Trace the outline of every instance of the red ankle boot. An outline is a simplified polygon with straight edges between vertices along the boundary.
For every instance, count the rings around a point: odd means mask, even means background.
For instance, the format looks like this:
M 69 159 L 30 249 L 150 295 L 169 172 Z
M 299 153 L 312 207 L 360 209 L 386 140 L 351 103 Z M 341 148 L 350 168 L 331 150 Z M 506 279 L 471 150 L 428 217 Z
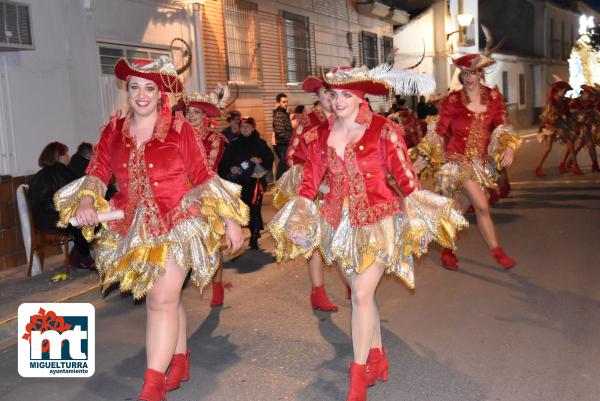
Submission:
M 346 401 L 367 401 L 367 373 L 366 364 L 361 365 L 354 362 L 351 362 L 349 370 L 349 377 L 350 379 L 348 393 Z
M 567 170 L 572 168 L 573 164 L 573 160 L 569 158 L 565 163 L 565 167 Z
M 600 167 L 597 161 L 594 161 L 592 165 L 592 172 L 600 172 Z
M 511 191 L 511 186 L 509 181 L 507 180 L 500 185 L 498 195 L 500 199 L 503 199 L 508 197 Z
M 501 267 L 505 269 L 510 269 L 515 266 L 516 262 L 505 253 L 503 249 L 499 246 L 497 246 L 491 250 L 491 253 Z
M 383 346 L 381 349 L 377 348 L 371 348 L 367 360 L 367 383 L 369 387 L 375 384 L 377 380 L 383 381 L 387 381 L 389 377 L 388 371 L 389 369 L 389 362 L 386 355 Z
M 137 398 L 137 401 L 166 401 L 166 382 L 167 378 L 166 375 L 161 372 L 151 369 L 146 369 L 144 373 L 144 381 L 142 389 L 140 393 Z
M 441 254 L 441 260 L 443 267 L 449 270 L 457 270 L 458 268 L 458 262 L 457 258 L 453 252 L 453 251 L 447 248 L 444 248 Z
M 224 288 L 223 283 L 224 282 L 221 281 L 217 282 L 213 282 L 212 285 L 212 297 L 210 305 L 211 307 L 215 307 L 223 305 L 224 301 Z
M 560 163 L 559 168 L 559 173 L 561 174 L 565 174 L 567 171 L 568 170 L 565 164 L 566 163 Z
M 545 175 L 545 174 L 542 170 L 541 166 L 537 166 L 534 171 L 536 176 L 539 177 L 544 177 Z M 562 164 L 560 165 L 564 167 Z M 560 170 L 560 167 L 559 168 Z
M 189 379 L 189 360 L 190 352 L 189 350 L 184 354 L 175 354 L 172 359 L 166 374 L 166 391 L 171 391 L 176 389 L 180 387 L 181 382 L 187 382 Z
M 326 293 L 324 285 L 319 287 L 313 287 L 310 298 L 311 304 L 313 309 L 324 311 L 337 311 L 338 307 L 329 300 Z
M 573 163 L 572 171 L 574 175 L 582 175 L 584 174 L 581 170 L 577 163 Z

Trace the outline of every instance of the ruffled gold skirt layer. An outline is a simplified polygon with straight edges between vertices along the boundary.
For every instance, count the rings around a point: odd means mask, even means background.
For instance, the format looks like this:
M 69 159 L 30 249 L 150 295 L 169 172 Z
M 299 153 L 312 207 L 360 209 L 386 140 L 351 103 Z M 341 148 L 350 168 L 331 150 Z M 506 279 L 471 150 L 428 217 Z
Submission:
M 167 235 L 161 236 L 151 236 L 146 230 L 143 223 L 143 209 L 137 209 L 129 234 L 123 237 L 113 230 L 105 230 L 98 240 L 98 249 L 96 259 L 96 266 L 101 276 L 104 289 L 119 281 L 121 291 L 132 293 L 135 299 L 143 298 L 152 287 L 156 279 L 165 273 L 165 267 L 169 257 L 182 269 L 191 268 L 191 279 L 194 284 L 202 288 L 209 283 L 220 264 L 220 256 L 221 234 L 216 231 L 204 217 L 195 217 L 187 219 L 175 225 Z
M 302 165 L 293 165 L 276 181 L 273 187 L 273 206 L 278 209 L 282 208 L 284 204 L 297 195 L 297 189 L 302 179 Z
M 455 198 L 462 190 L 465 179 L 471 180 L 479 184 L 483 191 L 490 190 L 494 190 L 498 189 L 497 182 L 500 176 L 493 163 L 488 159 L 476 159 L 468 162 L 454 161 L 450 161 L 443 164 L 435 175 L 435 179 L 436 191 L 450 198 Z
M 248 224 L 249 209 L 240 199 L 241 186 L 214 177 L 204 184 L 189 190 L 181 200 L 175 212 L 183 213 L 186 217 L 178 220 L 167 233 L 160 235 L 152 234 L 145 223 L 148 211 L 140 207 L 133 211 L 130 221 L 126 235 L 122 235 L 105 223 L 97 238 L 96 266 L 102 278 L 104 288 L 118 282 L 122 291 L 132 293 L 135 299 L 143 298 L 152 288 L 156 278 L 164 274 L 166 265 L 170 257 L 180 267 L 185 269 L 190 268 L 192 282 L 201 288 L 209 283 L 220 264 L 221 253 L 220 251 L 221 239 L 225 232 L 224 219 L 229 219 L 242 225 Z M 84 196 L 93 197 L 96 208 L 101 211 L 107 211 L 111 207 L 103 198 L 106 187 L 96 176 L 86 176 L 69 184 L 58 191 L 54 198 L 56 207 L 60 215 L 59 226 L 66 227 L 71 217 L 75 215 L 80 199 Z M 91 241 L 93 232 L 87 229 L 86 238 Z M 197 211 L 185 214 L 192 209 Z
M 297 197 L 288 202 L 274 218 L 269 228 L 276 242 L 276 254 L 278 261 L 285 261 L 301 255 L 309 258 L 317 248 L 322 254 L 327 265 L 337 262 L 345 274 L 360 274 L 376 262 L 383 265 L 387 273 L 397 276 L 410 289 L 415 288 L 413 255 L 419 256 L 427 251 L 428 244 L 434 240 L 449 248 L 454 248 L 454 240 L 457 230 L 469 225 L 462 215 L 453 208 L 453 201 L 428 191 L 416 191 L 405 199 L 404 212 L 389 216 L 374 224 L 362 227 L 352 227 L 350 223 L 349 207 L 344 206 L 341 222 L 335 228 L 321 217 L 314 203 L 305 198 Z M 300 232 L 306 241 L 299 241 L 293 237 Z

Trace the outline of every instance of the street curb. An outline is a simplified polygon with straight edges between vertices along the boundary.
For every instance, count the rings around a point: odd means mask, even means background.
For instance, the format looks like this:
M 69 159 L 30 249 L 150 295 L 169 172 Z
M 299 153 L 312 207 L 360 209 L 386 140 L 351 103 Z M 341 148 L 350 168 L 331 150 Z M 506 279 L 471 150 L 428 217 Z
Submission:
M 0 350 L 4 349 L 4 348 L 13 344 L 17 339 L 18 314 L 10 317 L 0 322 Z M 102 297 L 102 292 L 98 291 L 97 295 L 91 297 L 89 296 L 93 291 L 101 288 L 101 284 L 99 283 L 59 299 L 46 302 L 53 303 L 60 303 L 69 301 L 90 302 Z

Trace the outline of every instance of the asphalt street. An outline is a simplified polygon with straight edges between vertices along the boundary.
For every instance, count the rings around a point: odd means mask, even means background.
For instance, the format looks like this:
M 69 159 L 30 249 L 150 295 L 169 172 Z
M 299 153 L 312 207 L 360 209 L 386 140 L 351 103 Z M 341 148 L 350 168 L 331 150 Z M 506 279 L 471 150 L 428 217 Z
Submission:
M 471 227 L 460 235 L 458 255 L 461 268 L 455 272 L 445 271 L 439 264 L 440 248 L 436 246 L 416 263 L 416 291 L 408 292 L 398 280 L 383 279 L 377 295 L 381 310 L 384 343 L 390 359 L 390 380 L 369 389 L 369 401 L 600 401 L 600 174 L 590 174 L 590 161 L 585 153 L 580 156 L 584 176 L 558 175 L 558 148 L 546 163 L 547 177 L 540 179 L 532 174 L 541 146 L 532 140 L 525 144 L 510 172 L 513 185 L 511 196 L 492 209 L 501 244 L 519 263 L 509 272 L 497 268 L 470 215 Z M 188 316 L 189 346 L 191 350 L 191 381 L 168 395 L 168 401 L 338 401 L 345 400 L 348 365 L 352 357 L 350 334 L 350 303 L 344 299 L 344 288 L 336 266 L 326 269 L 326 283 L 330 296 L 341 307 L 338 313 L 313 312 L 309 306 L 310 285 L 305 265 L 300 260 L 277 266 L 272 255 L 273 242 L 267 234 L 260 239 L 261 251 L 248 251 L 225 267 L 225 280 L 233 283 L 222 308 L 210 309 L 210 287 L 202 294 L 192 286 L 185 287 L 184 300 Z M 114 291 L 104 298 L 96 297 L 96 374 L 88 379 L 44 379 L 22 378 L 17 373 L 17 340 L 6 343 L 0 353 L 0 401 L 61 401 L 134 400 L 141 386 L 145 360 L 144 340 L 145 306 Z M 271 206 L 264 207 L 267 221 L 274 214 Z

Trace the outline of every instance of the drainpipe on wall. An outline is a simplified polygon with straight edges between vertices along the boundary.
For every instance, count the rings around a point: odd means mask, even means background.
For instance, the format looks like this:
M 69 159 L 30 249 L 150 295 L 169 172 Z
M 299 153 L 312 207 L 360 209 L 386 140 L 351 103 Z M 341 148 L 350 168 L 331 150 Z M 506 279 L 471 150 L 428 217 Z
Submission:
M 202 17 L 202 4 L 199 0 L 193 3 L 193 23 L 195 39 L 194 44 L 195 70 L 199 87 L 198 90 L 202 93 L 206 93 L 206 84 L 203 49 L 203 40 L 201 19 Z

